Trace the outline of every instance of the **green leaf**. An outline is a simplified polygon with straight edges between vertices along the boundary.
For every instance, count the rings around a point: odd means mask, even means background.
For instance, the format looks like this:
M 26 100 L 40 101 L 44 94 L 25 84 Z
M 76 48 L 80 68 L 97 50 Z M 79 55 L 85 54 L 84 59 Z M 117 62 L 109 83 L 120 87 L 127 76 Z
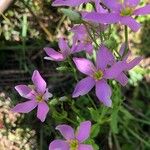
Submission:
M 100 125 L 98 124 L 94 124 L 92 127 L 91 132 L 91 136 L 89 137 L 93 138 L 97 136 L 100 130 Z
M 69 17 L 70 20 L 75 23 L 81 23 L 82 21 L 82 19 L 79 13 L 70 9 L 67 9 L 63 8 L 59 10 L 61 11 L 61 12 L 68 17 Z
M 99 122 L 100 117 L 99 112 L 93 109 L 94 108 L 89 108 L 92 119 L 96 122 Z

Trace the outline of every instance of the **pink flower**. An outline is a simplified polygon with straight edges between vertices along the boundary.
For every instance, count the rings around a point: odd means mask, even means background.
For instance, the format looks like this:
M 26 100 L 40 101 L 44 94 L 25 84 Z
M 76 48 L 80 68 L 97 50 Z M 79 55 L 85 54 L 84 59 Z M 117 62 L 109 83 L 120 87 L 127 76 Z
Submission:
M 59 52 L 54 50 L 54 49 L 48 47 L 44 48 L 45 51 L 48 56 L 49 57 L 45 57 L 45 59 L 49 60 L 58 61 L 63 61 L 72 54 L 85 50 L 86 50 L 83 44 L 75 43 L 74 42 L 71 48 L 70 48 L 67 43 L 66 40 L 65 40 L 62 38 L 60 39 L 58 44 L 59 44 L 60 51 Z M 87 53 L 88 51 L 90 49 L 87 49 Z
M 139 5 L 140 0 L 126 0 L 122 1 L 116 0 L 103 0 L 103 3 L 110 9 L 111 13 L 104 13 L 92 12 L 86 15 L 84 18 L 85 19 L 89 21 L 92 21 L 96 23 L 102 23 L 109 24 L 116 23 L 120 23 L 124 25 L 126 25 L 131 28 L 134 32 L 138 31 L 140 27 L 140 24 L 132 17 L 134 16 L 150 14 L 150 4 L 145 6 L 141 8 L 137 8 L 138 3 Z
M 85 121 L 80 124 L 79 129 L 75 133 L 72 127 L 68 125 L 58 125 L 56 128 L 62 135 L 65 139 L 66 140 L 55 140 L 51 142 L 49 146 L 49 150 L 93 150 L 92 146 L 91 145 L 83 144 L 82 143 L 89 137 L 91 128 L 91 122 L 89 121 Z
M 44 122 L 46 117 L 49 110 L 49 108 L 47 104 L 47 100 L 52 97 L 52 94 L 48 92 L 48 89 L 46 87 L 46 83 L 37 70 L 36 70 L 33 72 L 32 79 L 34 85 L 27 86 L 25 85 L 19 85 L 15 87 L 15 88 L 20 95 L 25 98 L 28 99 L 26 102 L 20 103 L 15 106 L 12 110 L 12 111 L 22 113 L 27 113 L 31 111 L 36 107 L 37 107 L 37 118 L 38 118 L 43 122 Z
M 73 93 L 73 98 L 87 94 L 95 85 L 96 87 L 96 95 L 101 102 L 105 105 L 111 108 L 112 102 L 110 98 L 112 93 L 111 90 L 110 86 L 107 83 L 107 79 L 115 79 L 124 69 L 125 65 L 122 61 L 116 62 L 114 64 L 114 58 L 111 52 L 103 45 L 102 45 L 97 53 L 96 64 L 96 66 L 90 61 L 84 58 L 75 58 L 73 59 L 75 63 L 78 70 L 82 73 L 86 75 L 87 75 L 87 77 L 83 79 L 77 84 Z

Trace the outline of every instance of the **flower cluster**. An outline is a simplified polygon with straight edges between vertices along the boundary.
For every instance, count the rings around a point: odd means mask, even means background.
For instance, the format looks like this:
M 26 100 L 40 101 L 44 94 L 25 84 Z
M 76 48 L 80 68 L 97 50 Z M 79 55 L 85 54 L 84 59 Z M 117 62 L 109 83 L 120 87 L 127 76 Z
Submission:
M 138 64 L 139 64 L 142 58 L 141 57 L 137 57 L 129 61 L 129 57 L 131 53 L 128 42 L 127 29 L 125 36 L 126 41 L 122 44 L 120 49 L 117 53 L 118 57 L 114 54 L 114 50 L 108 48 L 102 35 L 109 26 L 110 24 L 119 23 L 123 25 L 127 28 L 131 28 L 135 33 L 140 28 L 140 24 L 134 20 L 134 16 L 149 14 L 150 12 L 150 5 L 141 8 L 137 8 L 138 3 L 139 5 L 139 0 L 125 0 L 121 1 L 115 0 L 102 0 L 104 1 L 96 0 L 56 0 L 51 4 L 54 6 L 67 6 L 76 7 L 82 4 L 91 3 L 94 9 L 92 12 L 86 12 L 84 11 L 76 13 L 80 13 L 81 20 L 80 24 L 75 24 L 71 30 L 70 30 L 73 34 L 72 45 L 63 38 L 59 38 L 59 51 L 54 50 L 53 48 L 49 47 L 43 48 L 47 55 L 44 59 L 55 61 L 66 61 L 66 59 L 70 58 L 78 70 L 86 76 L 86 77 L 79 81 L 76 86 L 72 94 L 72 98 L 76 98 L 84 95 L 91 91 L 91 89 L 95 86 L 96 95 L 100 102 L 101 102 L 108 107 L 112 107 L 112 99 L 111 101 L 112 92 L 111 87 L 108 83 L 108 81 L 115 80 L 123 86 L 125 86 L 128 81 L 127 72 Z M 44 122 L 49 109 L 47 101 L 53 96 L 48 91 L 46 83 L 37 70 L 35 70 L 32 77 L 33 85 L 25 86 L 27 85 L 19 85 L 15 87 L 15 88 L 20 95 L 28 100 L 15 106 L 12 110 L 15 112 L 27 113 L 37 107 L 37 118 Z M 75 134 L 71 126 L 65 125 L 60 125 L 55 128 L 60 131 L 60 132 L 66 140 L 55 140 L 49 145 L 49 150 L 91 150 L 93 149 L 91 145 L 82 144 L 89 136 L 90 133 L 91 123 L 90 121 L 86 121 L 81 123 L 79 128 Z M 79 54 L 73 55 L 76 53 L 80 53 L 82 52 L 89 54 L 90 58 L 94 58 L 95 62 L 86 58 L 81 57 L 77 56 Z

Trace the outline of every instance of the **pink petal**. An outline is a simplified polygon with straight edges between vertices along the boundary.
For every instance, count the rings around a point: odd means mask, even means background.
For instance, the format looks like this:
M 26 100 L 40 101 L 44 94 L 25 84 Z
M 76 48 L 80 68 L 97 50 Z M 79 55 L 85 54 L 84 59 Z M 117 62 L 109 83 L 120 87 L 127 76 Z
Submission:
M 49 146 L 49 150 L 69 150 L 69 145 L 66 141 L 60 140 L 55 140 L 51 142 Z
M 113 11 L 119 11 L 121 8 L 122 7 L 118 0 L 103 0 L 103 2 L 107 7 Z
M 109 64 L 110 65 L 114 60 L 114 58 L 111 52 L 103 45 L 102 45 L 98 51 L 97 53 L 96 64 L 97 68 L 100 69 L 104 70 L 107 66 Z
M 142 59 L 142 57 L 138 57 L 134 59 L 133 60 L 126 64 L 126 68 L 125 69 L 126 71 L 130 70 L 140 63 L 140 62 Z
M 78 70 L 84 74 L 88 75 L 92 75 L 95 70 L 96 70 L 95 67 L 92 62 L 84 58 L 73 58 L 73 60 Z
M 58 42 L 59 46 L 59 47 L 64 57 L 68 57 L 69 54 L 71 54 L 71 51 L 66 41 L 66 39 L 65 41 L 62 37 L 60 40 L 59 38 L 59 44 Z
M 15 88 L 20 95 L 21 96 L 25 98 L 28 98 L 28 94 L 32 91 L 32 89 L 25 85 L 17 85 L 19 86 L 15 86 Z
M 91 77 L 87 77 L 78 82 L 73 93 L 72 97 L 74 98 L 80 96 L 82 96 L 86 94 L 93 88 L 95 84 L 95 80 Z
M 128 82 L 128 78 L 122 71 L 122 74 L 121 72 L 117 78 L 114 79 L 117 81 L 123 86 L 125 86 Z
M 44 49 L 46 53 L 49 57 L 45 57 L 45 59 L 49 60 L 58 61 L 63 61 L 65 59 L 63 55 L 60 53 L 51 48 L 46 47 L 45 49 L 44 47 Z
M 42 77 L 41 77 L 40 73 L 36 70 L 34 72 L 33 71 L 32 80 L 35 86 L 36 90 L 36 91 L 42 94 L 45 92 L 46 88 L 46 83 Z
M 125 16 L 121 18 L 121 21 L 120 19 L 121 24 L 126 25 L 130 28 L 135 32 L 136 32 L 140 29 L 141 25 L 137 22 L 136 21 L 136 20 L 129 16 Z
M 83 20 L 84 19 L 88 21 L 91 21 L 96 23 L 107 24 L 118 23 L 120 19 L 120 17 L 119 13 L 104 13 L 90 12 L 91 13 L 87 13 L 87 15 L 83 16 Z
M 115 63 L 114 63 L 110 68 L 105 71 L 104 78 L 109 79 L 113 79 L 117 77 L 121 72 L 125 70 L 126 66 L 126 63 L 123 61 L 119 61 Z
M 92 146 L 90 145 L 84 144 L 80 144 L 78 150 L 94 150 Z
M 90 135 L 91 127 L 91 122 L 90 121 L 86 121 L 81 123 L 77 132 L 77 133 L 76 137 L 79 142 L 81 143 L 87 139 L 88 139 L 89 135 Z
M 12 110 L 12 111 L 20 113 L 28 113 L 34 109 L 37 105 L 37 102 L 34 100 L 29 100 L 29 101 L 17 104 Z
M 66 140 L 70 140 L 75 138 L 74 133 L 74 131 L 72 127 L 68 125 L 59 125 L 55 128 L 58 130 L 59 130 L 59 131 L 63 136 Z
M 44 100 L 49 100 L 49 97 L 50 99 L 53 95 L 48 91 L 48 88 L 47 88 L 43 97 L 44 97 Z
M 124 0 L 124 2 L 127 6 L 136 7 L 140 2 L 140 0 Z
M 145 15 L 150 14 L 150 4 L 149 4 L 145 6 L 137 9 L 134 11 L 134 15 L 138 15 L 136 16 L 141 15 Z
M 123 56 L 125 50 L 126 44 L 124 43 L 122 43 L 121 47 L 119 52 L 120 56 Z
M 105 106 L 110 107 L 111 107 L 112 103 L 111 99 L 110 98 L 112 93 L 111 90 L 110 86 L 109 86 L 105 80 L 101 80 L 97 82 L 96 85 L 96 95 L 98 98 Z
M 45 103 L 47 102 L 39 102 L 38 104 L 37 117 L 38 118 L 42 121 L 40 122 L 44 122 L 46 118 L 47 114 L 49 110 L 49 108 L 47 104 Z
M 68 6 L 75 7 L 80 5 L 80 4 L 89 2 L 91 0 L 55 0 L 52 4 L 52 6 Z

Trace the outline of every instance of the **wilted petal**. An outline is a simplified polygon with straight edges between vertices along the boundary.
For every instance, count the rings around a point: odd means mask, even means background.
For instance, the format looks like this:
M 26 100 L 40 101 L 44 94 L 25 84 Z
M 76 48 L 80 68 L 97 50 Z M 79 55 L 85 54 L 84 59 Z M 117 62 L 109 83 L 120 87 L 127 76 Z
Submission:
M 92 75 L 95 70 L 96 70 L 95 67 L 92 62 L 84 58 L 73 58 L 73 60 L 78 70 L 83 73 L 87 75 Z
M 93 150 L 93 147 L 90 145 L 84 144 L 80 144 L 78 150 Z
M 38 92 L 43 94 L 45 92 L 46 88 L 46 83 L 42 77 L 41 77 L 40 73 L 36 70 L 33 72 L 32 79 L 32 80 L 34 84 L 37 91 Z
M 43 97 L 45 101 L 46 100 L 47 100 L 53 96 L 48 90 L 48 88 L 47 88 Z
M 15 88 L 20 95 L 21 96 L 25 98 L 28 98 L 28 94 L 32 91 L 32 89 L 25 85 L 17 85 L 19 86 L 15 86 Z
M 113 79 L 117 77 L 121 72 L 125 70 L 126 66 L 126 63 L 123 61 L 119 61 L 115 63 L 114 63 L 110 68 L 105 71 L 104 78 L 109 79 Z
M 106 24 L 118 23 L 120 19 L 120 17 L 119 13 L 104 13 L 90 12 L 91 13 L 87 13 L 87 15 L 83 16 L 83 19 L 97 23 Z
M 55 140 L 51 142 L 49 146 L 49 150 L 69 150 L 69 145 L 66 141 L 62 140 Z
M 46 53 L 49 57 L 43 57 L 48 60 L 59 61 L 63 61 L 65 59 L 63 55 L 60 53 L 51 48 L 46 47 L 45 49 L 44 47 L 44 49 Z
M 95 83 L 94 79 L 91 77 L 87 77 L 78 82 L 73 93 L 72 97 L 75 97 L 73 98 L 80 96 L 82 96 L 86 94 L 94 87 Z
M 52 4 L 52 6 L 68 6 L 75 7 L 80 5 L 80 4 L 89 2 L 91 0 L 55 0 Z
M 142 57 L 138 57 L 134 59 L 133 60 L 126 64 L 126 66 L 125 70 L 128 71 L 126 70 L 131 70 L 133 68 L 138 64 L 139 64 L 142 59 Z
M 70 140 L 75 138 L 74 135 L 74 131 L 72 127 L 68 125 L 59 125 L 55 128 L 58 130 L 59 130 L 59 131 L 63 136 L 66 140 Z
M 106 106 L 111 107 L 112 103 L 111 99 L 110 98 L 112 93 L 111 90 L 110 86 L 109 86 L 105 80 L 101 80 L 97 82 L 96 83 L 96 95 L 101 102 Z
M 38 118 L 42 121 L 40 122 L 44 122 L 46 118 L 47 114 L 49 110 L 49 108 L 47 104 L 45 103 L 47 102 L 39 102 L 38 104 L 37 117 Z
M 30 100 L 22 103 L 17 104 L 12 110 L 12 111 L 20 113 L 28 113 L 34 109 L 37 105 L 37 102 L 34 100 Z
M 136 7 L 140 2 L 140 0 L 124 0 L 124 2 L 127 6 Z
M 97 53 L 96 64 L 97 68 L 100 69 L 104 70 L 107 66 L 109 64 L 110 65 L 114 60 L 114 58 L 111 52 L 103 45 L 102 45 L 98 51 Z
M 147 5 L 143 7 L 139 8 L 134 11 L 134 15 L 138 15 L 136 16 L 141 15 L 145 15 L 150 14 L 150 4 L 148 5 Z
M 122 8 L 121 3 L 120 4 L 118 0 L 103 0 L 103 2 L 107 7 L 113 11 L 118 11 Z
M 128 78 L 125 74 L 125 72 L 124 74 L 123 72 L 119 74 L 117 78 L 114 79 L 119 82 L 122 86 L 125 86 L 128 82 Z
M 121 46 L 119 53 L 121 57 L 122 56 L 123 56 L 126 46 L 126 44 L 124 42 Z
M 91 128 L 91 122 L 90 121 L 87 121 L 80 123 L 79 129 L 78 129 L 76 137 L 79 142 L 81 143 L 87 139 L 88 139 L 88 138 L 90 134 Z
M 121 21 L 120 19 L 121 24 L 126 25 L 130 28 L 135 32 L 136 32 L 140 29 L 141 25 L 137 22 L 136 21 L 136 20 L 129 16 L 125 16 L 121 18 Z

